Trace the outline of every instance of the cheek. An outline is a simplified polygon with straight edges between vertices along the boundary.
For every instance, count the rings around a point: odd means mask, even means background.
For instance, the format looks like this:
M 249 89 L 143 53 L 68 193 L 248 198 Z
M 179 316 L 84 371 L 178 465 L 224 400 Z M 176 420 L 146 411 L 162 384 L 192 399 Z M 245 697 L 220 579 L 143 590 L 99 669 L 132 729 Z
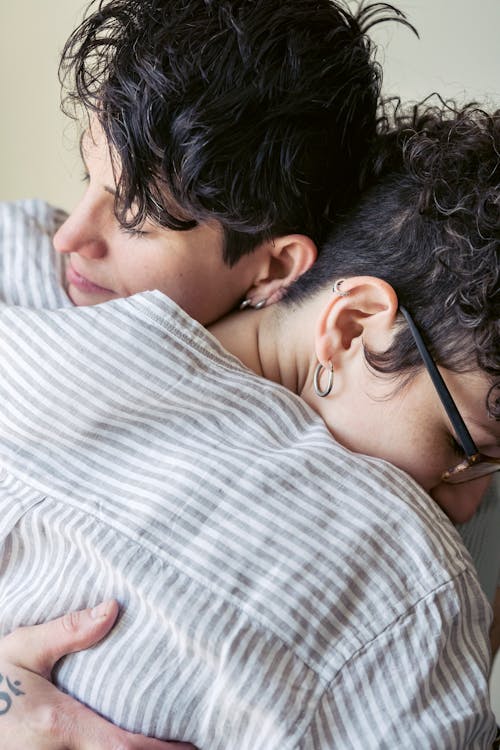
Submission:
M 441 483 L 432 489 L 430 493 L 433 498 L 454 523 L 463 523 L 469 520 L 477 510 L 486 491 L 492 479 L 492 475 L 455 485 L 443 483 Z
M 122 284 L 129 294 L 156 289 L 175 299 L 175 290 L 181 288 L 184 282 L 183 266 L 176 262 L 175 256 L 171 257 L 160 248 L 159 250 L 153 246 L 149 248 L 144 248 L 144 240 L 133 240 L 124 247 L 123 240 L 115 248 L 113 260 L 114 271 L 120 278 Z M 185 279 L 190 277 L 186 269 Z
M 214 314 L 212 308 L 225 296 L 222 289 L 219 294 L 215 294 L 210 286 L 210 278 L 203 268 L 187 262 L 185 258 L 179 258 L 174 254 L 167 258 L 164 252 L 156 256 L 141 259 L 137 256 L 126 263 L 121 263 L 119 269 L 120 279 L 126 296 L 149 290 L 157 290 L 168 296 L 191 316 L 203 324 L 213 321 L 219 314 Z M 225 313 L 228 309 L 224 306 L 220 313 Z

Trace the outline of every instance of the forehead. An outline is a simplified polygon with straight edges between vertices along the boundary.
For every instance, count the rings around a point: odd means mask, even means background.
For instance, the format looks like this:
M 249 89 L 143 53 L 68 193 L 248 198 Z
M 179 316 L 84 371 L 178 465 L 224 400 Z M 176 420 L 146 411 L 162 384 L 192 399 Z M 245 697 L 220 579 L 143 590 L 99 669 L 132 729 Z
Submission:
M 94 115 L 90 121 L 87 129 L 80 135 L 80 154 L 86 170 L 90 177 L 101 181 L 103 189 L 115 197 L 119 207 L 121 203 L 120 188 L 120 181 L 122 169 L 121 162 L 116 150 L 108 141 L 101 125 Z M 167 222 L 162 222 L 160 217 L 167 215 L 181 222 L 192 222 L 192 229 L 197 223 L 193 218 L 169 193 L 166 186 L 158 180 L 154 185 L 152 181 L 148 186 L 151 190 L 149 195 L 151 202 L 157 206 L 157 210 L 148 216 L 151 222 L 161 227 L 168 228 L 172 226 Z M 221 228 L 218 222 L 212 220 L 203 222 L 215 228 Z M 154 200 L 153 195 L 161 194 L 161 205 Z M 125 206 L 133 216 L 135 204 Z
M 113 190 L 120 173 L 120 160 L 110 147 L 101 126 L 95 118 L 94 118 L 80 136 L 79 148 L 82 161 L 86 169 L 89 174 L 96 171 L 109 174 L 112 178 L 111 183 Z

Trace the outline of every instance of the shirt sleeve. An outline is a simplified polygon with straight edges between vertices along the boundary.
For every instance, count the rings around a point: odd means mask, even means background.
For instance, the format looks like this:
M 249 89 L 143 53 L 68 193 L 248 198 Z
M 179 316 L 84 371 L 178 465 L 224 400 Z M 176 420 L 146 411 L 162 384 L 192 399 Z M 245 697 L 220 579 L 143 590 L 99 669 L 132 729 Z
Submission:
M 491 747 L 495 734 L 495 720 L 489 704 L 488 678 L 489 666 L 489 650 L 487 639 L 490 613 L 474 576 L 466 572 L 421 600 L 415 607 L 360 650 L 347 662 L 324 692 L 297 750 L 356 750 L 391 750 L 395 748 L 421 748 L 440 750 L 484 750 Z
M 63 258 L 55 252 L 52 241 L 53 235 L 65 219 L 65 213 L 40 200 L 25 200 L 10 202 L 0 202 L 0 299 L 11 305 L 17 305 L 39 309 L 54 309 L 73 306 L 63 288 L 62 282 L 63 268 Z

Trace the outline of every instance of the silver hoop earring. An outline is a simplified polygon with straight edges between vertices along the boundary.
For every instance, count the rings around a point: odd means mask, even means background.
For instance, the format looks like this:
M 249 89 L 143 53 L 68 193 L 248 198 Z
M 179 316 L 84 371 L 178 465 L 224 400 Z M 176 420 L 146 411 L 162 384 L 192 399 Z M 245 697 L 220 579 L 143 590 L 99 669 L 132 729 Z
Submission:
M 350 291 L 341 291 L 339 287 L 346 280 L 344 279 L 340 279 L 336 281 L 335 282 L 333 286 L 333 292 L 337 294 L 342 297 L 348 296 L 350 293 Z
M 267 298 L 262 299 L 254 304 L 252 299 L 246 298 L 241 302 L 239 306 L 239 310 L 244 310 L 250 307 L 251 309 L 259 310 L 266 306 Z
M 319 362 L 315 369 L 313 382 L 314 386 L 315 393 L 320 397 L 325 397 L 329 395 L 332 390 L 334 381 L 334 369 L 332 364 L 330 362 L 330 366 L 328 382 L 326 388 L 322 391 L 320 383 L 321 376 L 324 366 Z

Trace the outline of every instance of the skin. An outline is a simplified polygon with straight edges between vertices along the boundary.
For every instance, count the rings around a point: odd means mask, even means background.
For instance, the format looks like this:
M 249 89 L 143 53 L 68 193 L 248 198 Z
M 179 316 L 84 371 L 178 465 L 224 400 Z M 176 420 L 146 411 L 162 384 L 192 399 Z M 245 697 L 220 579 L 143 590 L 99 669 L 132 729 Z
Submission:
M 85 163 L 87 187 L 82 199 L 54 237 L 54 248 L 66 257 L 65 278 L 67 292 L 74 304 L 80 306 L 97 304 L 143 291 L 156 289 L 170 296 L 194 318 L 204 324 L 218 319 L 245 297 L 269 298 L 273 292 L 272 275 L 285 276 L 290 272 L 295 275 L 303 271 L 289 267 L 285 256 L 277 257 L 277 245 L 270 242 L 263 243 L 251 253 L 242 257 L 231 269 L 223 260 L 223 233 L 219 223 L 201 224 L 189 231 L 173 231 L 147 221 L 139 230 L 125 230 L 116 219 L 114 211 L 114 194 L 118 169 L 113 165 L 108 145 L 99 126 L 94 121 L 91 130 L 86 133 L 82 141 L 82 155 Z M 315 248 L 311 242 L 311 264 L 315 258 Z
M 233 315 L 212 326 L 211 330 L 226 348 L 239 356 L 245 364 L 266 378 L 280 382 L 299 395 L 320 414 L 334 436 L 342 445 L 356 452 L 384 459 L 404 470 L 434 498 L 455 522 L 463 522 L 474 514 L 488 485 L 489 477 L 455 485 L 440 482 L 442 474 L 462 459 L 456 453 L 451 425 L 427 372 L 423 369 L 402 389 L 396 388 L 393 379 L 373 374 L 366 365 L 362 346 L 378 351 L 386 349 L 391 343 L 398 305 L 395 293 L 383 280 L 371 277 L 356 277 L 343 283 L 350 295 L 343 297 L 331 293 L 331 287 L 296 308 L 281 309 L 279 305 L 249 313 L 253 318 L 250 322 L 239 315 Z M 490 384 L 485 374 L 479 371 L 464 374 L 442 369 L 443 377 L 479 449 L 494 456 L 499 454 L 500 424 L 489 417 L 485 405 Z M 326 366 L 333 363 L 335 378 L 332 392 L 327 398 L 319 398 L 314 392 L 313 377 L 318 360 Z
M 87 188 L 80 202 L 54 237 L 54 248 L 68 258 L 65 271 L 67 292 L 75 305 L 92 305 L 151 289 L 162 290 L 202 324 L 218 319 L 244 297 L 277 301 L 283 288 L 311 266 L 317 251 L 309 238 L 294 235 L 263 244 L 229 269 L 222 259 L 223 233 L 216 221 L 181 233 L 146 222 L 139 230 L 125 231 L 114 215 L 114 193 L 118 166 L 112 163 L 109 147 L 95 119 L 82 141 L 82 154 L 87 172 Z M 325 310 L 330 313 L 331 292 L 300 308 L 298 325 L 291 325 L 287 309 L 287 325 L 279 329 L 280 312 L 271 305 L 254 318 L 253 340 L 262 343 L 262 351 L 243 350 L 241 342 L 249 341 L 248 319 L 236 315 L 213 327 L 214 334 L 223 336 L 223 344 L 265 377 L 281 382 L 306 400 L 323 418 L 339 441 L 351 449 L 388 460 L 408 472 L 421 485 L 426 488 L 456 522 L 466 521 L 474 512 L 489 480 L 483 479 L 457 486 L 441 485 L 438 477 L 457 460 L 448 423 L 443 427 L 443 410 L 425 372 L 420 373 L 409 387 L 393 398 L 388 388 L 379 378 L 370 383 L 362 355 L 361 337 L 351 336 L 349 347 L 342 346 L 353 367 L 345 379 L 336 365 L 335 398 L 318 401 L 312 389 L 312 376 L 318 359 L 326 364 L 338 356 L 333 333 L 308 351 L 312 328 Z M 485 381 L 470 374 L 460 375 L 448 372 L 443 375 L 470 425 L 470 430 L 479 448 L 495 445 L 496 434 L 491 421 L 483 426 Z M 351 324 L 369 347 L 373 335 L 373 349 L 387 348 L 398 303 L 393 293 L 381 303 L 389 314 L 369 318 L 381 326 L 365 329 L 350 317 Z M 397 427 L 399 410 L 404 414 L 404 440 Z M 423 418 L 422 403 L 435 405 L 435 411 Z M 466 401 L 475 393 L 476 408 L 467 412 Z M 290 331 L 309 332 L 290 342 Z M 277 338 L 286 335 L 287 344 L 281 348 Z M 337 400 L 340 393 L 346 397 L 346 408 Z M 335 301 L 350 306 L 346 297 L 337 297 Z M 353 410 L 350 403 L 357 403 L 360 407 Z

